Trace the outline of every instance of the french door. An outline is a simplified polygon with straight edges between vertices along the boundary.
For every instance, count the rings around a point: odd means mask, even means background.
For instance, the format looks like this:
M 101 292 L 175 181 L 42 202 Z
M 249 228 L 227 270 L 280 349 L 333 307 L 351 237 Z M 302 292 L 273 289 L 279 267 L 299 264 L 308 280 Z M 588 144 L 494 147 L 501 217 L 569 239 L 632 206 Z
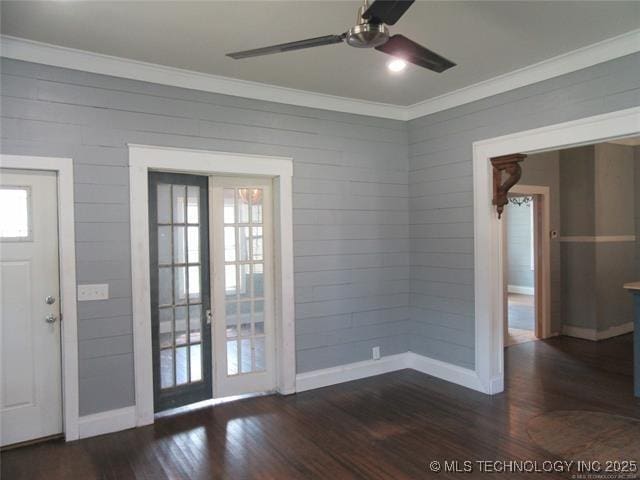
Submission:
M 272 193 L 270 180 L 223 177 L 212 177 L 210 182 L 212 213 L 211 236 L 213 240 L 213 271 L 214 325 L 215 388 L 216 398 L 248 393 L 269 391 L 275 388 L 275 328 L 273 298 Z
M 150 262 L 151 307 L 154 387 L 154 410 L 159 411 L 211 398 L 212 390 L 210 311 L 208 224 L 208 180 L 206 176 L 151 172 L 149 176 Z
M 272 200 L 271 180 L 193 175 L 153 172 L 149 176 L 150 264 L 153 361 L 154 381 L 154 408 L 159 411 L 215 397 L 224 397 L 246 393 L 270 391 L 275 388 L 275 331 L 273 296 Z

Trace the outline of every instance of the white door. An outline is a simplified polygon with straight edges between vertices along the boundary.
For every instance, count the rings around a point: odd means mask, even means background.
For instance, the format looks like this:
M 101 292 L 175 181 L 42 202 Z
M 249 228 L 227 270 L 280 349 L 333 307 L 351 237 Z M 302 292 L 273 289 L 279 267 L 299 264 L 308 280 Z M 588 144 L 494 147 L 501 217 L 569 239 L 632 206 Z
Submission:
M 0 376 L 0 429 L 2 446 L 62 433 L 60 306 L 59 292 L 57 200 L 57 178 L 54 172 L 25 171 L 2 169 L 0 173 L 0 336 L 1 357 Z
M 275 335 L 273 277 L 272 196 L 271 180 L 224 177 L 211 177 L 210 182 L 211 230 L 211 269 L 213 273 L 212 294 L 214 301 L 212 328 L 214 337 L 213 360 L 215 373 L 214 396 L 218 398 L 248 393 L 269 391 L 275 389 Z

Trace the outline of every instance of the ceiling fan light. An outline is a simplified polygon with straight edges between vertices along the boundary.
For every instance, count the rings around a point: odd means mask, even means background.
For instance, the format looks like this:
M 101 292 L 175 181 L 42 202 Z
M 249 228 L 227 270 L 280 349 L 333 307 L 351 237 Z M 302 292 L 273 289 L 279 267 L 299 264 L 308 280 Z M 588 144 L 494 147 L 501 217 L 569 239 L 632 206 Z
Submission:
M 397 73 L 402 71 L 406 68 L 407 64 L 407 62 L 406 61 L 402 59 L 396 58 L 387 63 L 387 68 L 392 72 Z

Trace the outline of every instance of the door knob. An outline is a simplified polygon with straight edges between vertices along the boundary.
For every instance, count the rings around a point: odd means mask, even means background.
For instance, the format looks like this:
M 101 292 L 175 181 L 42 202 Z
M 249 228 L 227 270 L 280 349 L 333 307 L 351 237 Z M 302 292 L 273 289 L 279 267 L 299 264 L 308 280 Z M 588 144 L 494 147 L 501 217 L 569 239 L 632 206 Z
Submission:
M 45 299 L 45 303 L 49 305 L 51 305 L 55 303 L 55 297 L 51 296 L 47 296 Z
M 211 324 L 212 320 L 212 313 L 210 309 L 207 309 L 205 312 L 206 324 L 209 325 Z
M 54 314 L 50 314 L 45 317 L 45 321 L 50 324 L 52 324 L 56 322 L 57 318 Z

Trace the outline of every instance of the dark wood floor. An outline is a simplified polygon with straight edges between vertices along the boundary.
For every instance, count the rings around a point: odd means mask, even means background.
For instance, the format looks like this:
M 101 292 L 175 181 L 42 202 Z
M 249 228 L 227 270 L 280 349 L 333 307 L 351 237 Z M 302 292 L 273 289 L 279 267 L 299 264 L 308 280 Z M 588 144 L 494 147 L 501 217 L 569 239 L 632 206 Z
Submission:
M 506 350 L 506 393 L 491 397 L 409 370 L 397 372 L 286 397 L 271 396 L 248 399 L 159 419 L 151 426 L 65 444 L 55 441 L 4 452 L 1 459 L 2 480 L 19 479 L 209 479 L 214 478 L 255 479 L 391 479 L 492 477 L 487 474 L 434 474 L 427 471 L 431 460 L 555 460 L 553 456 L 533 444 L 526 431 L 527 421 L 540 413 L 560 409 L 578 409 L 608 412 L 640 418 L 640 402 L 632 396 L 632 350 L 631 335 L 596 343 L 563 337 L 513 346 Z M 531 474 L 529 478 L 554 478 L 547 474 Z M 520 478 L 511 474 L 494 478 Z

